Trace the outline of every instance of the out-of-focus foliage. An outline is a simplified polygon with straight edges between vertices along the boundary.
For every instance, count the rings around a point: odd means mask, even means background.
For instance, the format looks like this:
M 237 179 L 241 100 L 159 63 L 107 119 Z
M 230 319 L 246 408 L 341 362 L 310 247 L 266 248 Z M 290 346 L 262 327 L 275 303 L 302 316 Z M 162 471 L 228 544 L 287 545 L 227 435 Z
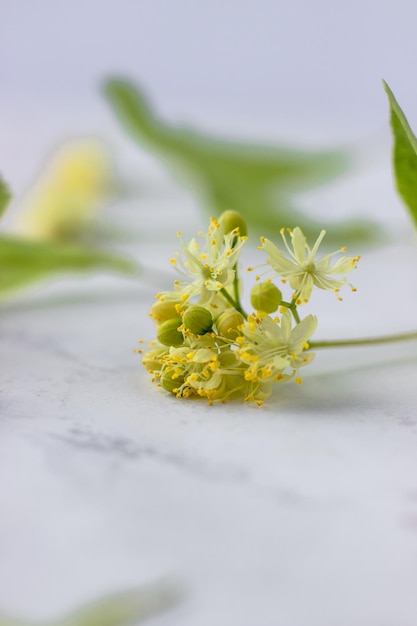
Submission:
M 11 291 L 38 281 L 52 275 L 82 273 L 95 270 L 104 270 L 132 274 L 136 271 L 136 265 L 122 257 L 81 246 L 48 242 L 40 242 L 10 235 L 0 235 L 0 297 Z
M 32 187 L 19 205 L 19 233 L 29 237 L 42 240 L 71 241 L 83 236 L 97 218 L 100 210 L 112 194 L 114 183 L 113 165 L 110 152 L 105 144 L 96 139 L 79 139 L 64 143 L 55 152 Z
M 41 624 L 15 618 L 0 614 L 0 626 L 135 626 L 144 622 L 152 616 L 168 609 L 176 604 L 180 600 L 180 595 L 176 589 L 165 584 L 156 584 L 151 586 L 120 592 L 90 603 L 76 610 L 67 616 L 57 620 L 45 622 Z
M 384 87 L 388 97 L 390 106 L 390 120 L 394 138 L 393 155 L 393 163 L 396 185 L 399 193 L 410 213 L 416 227 L 417 227 L 417 139 L 410 127 L 408 122 L 394 95 L 388 85 L 384 82 Z
M 79 274 L 96 271 L 109 271 L 132 275 L 138 271 L 138 266 L 123 256 L 110 252 L 105 237 L 91 245 L 90 228 L 94 221 L 98 221 L 103 204 L 112 196 L 114 180 L 110 154 L 104 145 L 97 140 L 83 139 L 63 144 L 50 161 L 24 199 L 11 208 L 18 214 L 16 232 L 0 234 L 0 299 L 11 292 L 52 276 Z M 10 198 L 6 185 L 0 181 L 0 215 Z
M 346 170 L 350 160 L 346 154 L 339 151 L 307 152 L 271 146 L 236 143 L 206 136 L 186 128 L 169 126 L 157 118 L 142 92 L 128 81 L 119 79 L 110 79 L 105 85 L 105 93 L 112 107 L 131 136 L 142 145 L 146 145 L 182 173 L 201 195 L 208 210 L 217 215 L 228 209 L 237 210 L 245 219 L 252 232 L 262 233 L 275 232 L 282 227 L 293 227 L 300 224 L 307 236 L 316 236 L 320 228 L 316 222 L 297 211 L 295 198 L 297 194 L 329 181 Z M 330 225 L 328 229 L 328 239 L 354 240 L 372 237 L 375 227 L 366 222 L 349 220 Z
M 0 176 L 0 218 L 3 213 L 11 197 L 9 190 L 7 186 Z

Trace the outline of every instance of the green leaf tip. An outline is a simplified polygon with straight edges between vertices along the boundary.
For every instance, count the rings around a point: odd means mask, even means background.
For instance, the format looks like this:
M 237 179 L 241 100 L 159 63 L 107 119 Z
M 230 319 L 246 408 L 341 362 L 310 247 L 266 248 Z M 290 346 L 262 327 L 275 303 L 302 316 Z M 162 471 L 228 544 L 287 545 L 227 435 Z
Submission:
M 142 90 L 134 86 L 131 82 L 126 79 L 118 78 L 110 78 L 103 82 L 103 93 L 113 108 L 116 114 L 129 133 L 137 140 L 153 136 L 156 130 L 152 108 Z
M 396 185 L 399 194 L 408 209 L 416 227 L 417 227 L 417 139 L 412 130 L 406 118 L 393 93 L 387 83 L 383 80 L 383 85 L 389 101 L 390 109 L 390 120 L 394 141 L 392 158 Z

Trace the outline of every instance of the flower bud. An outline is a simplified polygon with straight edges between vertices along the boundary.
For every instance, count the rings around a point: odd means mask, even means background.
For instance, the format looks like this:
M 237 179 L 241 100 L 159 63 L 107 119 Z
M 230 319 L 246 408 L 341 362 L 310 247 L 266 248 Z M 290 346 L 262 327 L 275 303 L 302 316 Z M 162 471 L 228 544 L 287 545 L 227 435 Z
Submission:
M 186 329 L 197 335 L 201 335 L 206 333 L 211 329 L 213 321 L 210 311 L 199 305 L 192 305 L 186 309 L 183 315 L 183 323 Z
M 152 306 L 150 311 L 149 316 L 153 318 L 157 324 L 173 318 L 179 316 L 176 307 L 180 302 L 165 300 L 157 300 Z
M 159 326 L 157 333 L 157 338 L 163 345 L 176 347 L 181 346 L 184 342 L 183 334 L 178 330 L 178 327 L 181 326 L 182 322 L 181 318 L 176 317 L 165 321 Z
M 272 282 L 265 282 L 263 283 L 257 283 L 253 288 L 251 292 L 251 303 L 255 310 L 267 313 L 272 313 L 277 310 L 282 300 L 282 293 Z
M 247 229 L 246 224 L 240 213 L 234 210 L 228 210 L 223 212 L 219 218 L 219 222 L 223 227 L 226 234 L 232 231 L 237 228 L 239 228 L 239 236 L 247 236 Z
M 222 336 L 228 339 L 234 340 L 238 336 L 241 334 L 239 328 L 245 321 L 243 315 L 235 309 L 229 308 L 231 309 L 227 309 L 217 318 L 216 323 L 217 332 Z

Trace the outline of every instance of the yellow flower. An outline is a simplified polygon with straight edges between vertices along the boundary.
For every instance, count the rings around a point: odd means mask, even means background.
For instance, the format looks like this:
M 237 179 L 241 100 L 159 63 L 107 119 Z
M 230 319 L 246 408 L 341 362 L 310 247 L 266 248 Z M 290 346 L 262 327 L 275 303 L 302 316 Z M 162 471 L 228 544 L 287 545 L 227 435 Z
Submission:
M 160 300 L 187 300 L 194 297 L 198 297 L 196 304 L 207 306 L 216 301 L 216 296 L 222 289 L 226 289 L 232 285 L 236 274 L 236 265 L 242 247 L 247 238 L 239 235 L 238 229 L 225 234 L 223 224 L 212 217 L 207 235 L 200 233 L 198 238 L 193 238 L 187 246 L 183 241 L 180 232 L 179 236 L 183 249 L 171 259 L 171 263 L 186 280 L 174 282 L 174 291 L 162 293 L 158 296 Z
M 295 292 L 296 304 L 304 304 L 310 299 L 313 286 L 338 293 L 340 288 L 346 283 L 346 278 L 340 279 L 333 276 L 348 273 L 356 267 L 359 257 L 342 256 L 331 266 L 331 262 L 334 256 L 345 251 L 345 247 L 326 255 L 320 259 L 316 259 L 317 251 L 327 231 L 322 230 L 313 247 L 309 246 L 303 233 L 298 226 L 293 230 L 288 230 L 291 241 L 291 248 L 287 240 L 285 228 L 280 231 L 288 254 L 288 257 L 269 240 L 265 238 L 261 238 L 262 246 L 268 256 L 268 262 L 275 272 L 285 280 L 289 280 L 290 286 Z
M 85 139 L 66 143 L 57 151 L 37 182 L 22 202 L 22 210 L 18 227 L 20 233 L 31 238 L 47 240 L 66 240 L 76 237 L 94 220 L 98 209 L 109 194 L 113 175 L 110 155 L 105 145 L 97 140 Z
M 282 315 L 281 320 L 266 315 L 262 316 L 251 315 L 246 323 L 241 326 L 242 337 L 237 341 L 240 345 L 238 353 L 242 362 L 248 365 L 245 375 L 245 379 L 254 383 L 284 382 L 295 376 L 298 368 L 311 362 L 314 355 L 308 351 L 308 342 L 317 327 L 317 318 L 310 314 L 293 328 L 291 314 L 287 309 Z
M 150 345 L 150 349 L 144 356 L 143 362 L 149 371 L 162 387 L 179 398 L 200 397 L 205 398 L 211 403 L 216 400 L 224 402 L 231 397 L 242 392 L 247 385 L 244 378 L 244 366 L 241 362 L 236 351 L 232 350 L 230 344 L 225 343 L 224 339 L 212 332 L 200 337 L 191 336 L 186 338 L 184 345 L 178 347 L 172 346 L 167 349 L 163 346 L 158 346 L 154 341 Z

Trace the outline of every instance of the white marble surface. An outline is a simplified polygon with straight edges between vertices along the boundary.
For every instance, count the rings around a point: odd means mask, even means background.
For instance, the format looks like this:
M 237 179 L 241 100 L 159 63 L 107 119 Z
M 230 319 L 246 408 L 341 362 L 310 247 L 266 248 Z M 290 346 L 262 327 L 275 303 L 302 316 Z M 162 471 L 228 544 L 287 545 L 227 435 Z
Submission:
M 107 277 L 55 282 L 1 306 L 0 471 L 0 607 L 13 614 L 41 621 L 100 594 L 169 576 L 186 592 L 182 604 L 151 622 L 163 626 L 416 626 L 417 618 L 417 344 L 319 353 L 305 373 L 303 386 L 282 385 L 262 409 L 234 404 L 210 407 L 202 402 L 177 401 L 152 385 L 133 350 L 136 340 L 153 334 L 147 311 L 158 288 L 156 277 L 146 273 L 139 282 Z M 353 336 L 410 329 L 415 325 L 417 249 L 411 235 L 404 245 L 366 252 L 354 277 L 359 290 L 340 303 L 327 293 L 317 301 L 320 326 L 317 337 Z M 153 208 L 147 220 L 130 217 L 141 231 L 137 245 L 129 245 L 143 261 L 162 269 L 176 244 L 174 234 L 183 219 L 189 229 L 200 222 L 198 215 L 184 208 L 173 219 L 165 205 L 187 207 L 187 197 L 172 185 L 168 194 L 156 188 L 138 201 L 138 211 Z M 153 240 L 163 219 L 166 225 L 159 243 Z M 161 283 L 170 280 L 169 269 L 160 275 Z

